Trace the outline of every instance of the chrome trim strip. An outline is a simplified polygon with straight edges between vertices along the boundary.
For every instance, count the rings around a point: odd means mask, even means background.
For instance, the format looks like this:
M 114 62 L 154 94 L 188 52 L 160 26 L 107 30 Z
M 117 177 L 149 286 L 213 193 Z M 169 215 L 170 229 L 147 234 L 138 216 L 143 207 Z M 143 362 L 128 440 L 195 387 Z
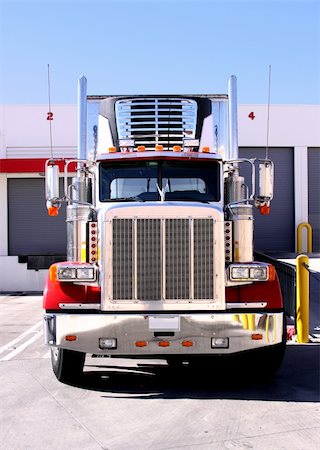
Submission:
M 86 310 L 90 310 L 94 309 L 96 310 L 100 310 L 100 303 L 82 304 L 84 303 L 59 303 L 60 310 L 61 309 L 65 309 Z
M 267 302 L 253 302 L 249 303 L 245 302 L 229 302 L 231 303 L 226 303 L 226 308 L 229 309 L 236 309 L 234 308 L 241 309 L 260 308 L 264 308 L 267 306 Z

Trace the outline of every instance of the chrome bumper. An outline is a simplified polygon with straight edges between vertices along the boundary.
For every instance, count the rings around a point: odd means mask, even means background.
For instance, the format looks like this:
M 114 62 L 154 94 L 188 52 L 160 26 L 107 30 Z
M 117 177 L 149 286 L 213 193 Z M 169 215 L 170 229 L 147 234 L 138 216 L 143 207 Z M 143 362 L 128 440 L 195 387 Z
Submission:
M 195 355 L 200 354 L 226 354 L 255 349 L 281 343 L 283 334 L 283 312 L 274 313 L 262 312 L 258 313 L 240 314 L 220 313 L 216 314 L 156 315 L 136 314 L 44 314 L 44 328 L 45 344 L 92 354 L 123 356 L 154 356 L 164 357 L 175 354 Z M 115 338 L 117 342 L 117 349 L 104 350 L 99 348 L 99 338 Z M 228 338 L 228 348 L 212 348 L 211 343 L 212 338 Z M 143 347 L 138 347 L 134 344 L 138 341 L 146 341 L 147 345 Z M 169 341 L 170 345 L 166 347 L 159 346 L 159 341 Z M 182 341 L 191 341 L 194 345 L 186 347 L 182 345 Z

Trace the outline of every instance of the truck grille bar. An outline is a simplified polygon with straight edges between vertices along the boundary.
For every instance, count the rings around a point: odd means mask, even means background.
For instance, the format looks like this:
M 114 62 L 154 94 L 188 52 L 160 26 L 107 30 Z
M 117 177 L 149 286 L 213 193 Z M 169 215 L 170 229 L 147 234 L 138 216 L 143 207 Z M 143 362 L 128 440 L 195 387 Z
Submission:
M 144 145 L 147 150 L 154 150 L 156 145 L 163 145 L 164 150 L 172 150 L 174 145 L 178 145 L 183 146 L 183 138 L 195 138 L 197 115 L 197 104 L 195 100 L 179 98 L 137 98 L 135 99 L 126 99 L 118 100 L 115 106 L 117 127 L 118 135 L 120 140 L 134 140 L 135 146 Z
M 214 220 L 210 218 L 201 218 L 197 219 L 187 218 L 172 219 L 156 218 L 136 218 L 132 219 L 122 218 L 114 218 L 112 222 L 112 269 L 113 275 L 112 300 L 155 301 L 203 300 L 208 301 L 214 301 Z

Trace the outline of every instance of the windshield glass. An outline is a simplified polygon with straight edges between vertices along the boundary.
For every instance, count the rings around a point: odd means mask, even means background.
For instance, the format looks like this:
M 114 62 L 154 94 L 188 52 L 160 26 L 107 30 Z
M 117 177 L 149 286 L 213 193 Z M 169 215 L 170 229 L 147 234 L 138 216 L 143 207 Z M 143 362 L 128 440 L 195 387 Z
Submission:
M 220 200 L 220 188 L 219 163 L 216 161 L 205 162 L 195 161 L 135 161 L 133 162 L 104 162 L 100 164 L 100 201 L 104 202 L 109 201 L 156 201 L 160 200 L 160 190 L 163 193 L 165 200 L 198 201 L 206 202 Z

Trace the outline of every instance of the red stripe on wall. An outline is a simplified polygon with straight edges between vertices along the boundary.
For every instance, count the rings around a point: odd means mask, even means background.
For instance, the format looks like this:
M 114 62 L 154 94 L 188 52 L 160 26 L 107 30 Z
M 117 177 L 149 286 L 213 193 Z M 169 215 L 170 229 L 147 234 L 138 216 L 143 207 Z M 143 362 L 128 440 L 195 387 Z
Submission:
M 33 159 L 0 159 L 0 173 L 44 173 L 45 169 L 45 163 L 47 159 L 43 158 Z M 69 164 L 69 172 L 75 172 L 75 164 Z M 59 161 L 58 164 L 61 172 L 64 170 L 64 166 L 63 161 Z

